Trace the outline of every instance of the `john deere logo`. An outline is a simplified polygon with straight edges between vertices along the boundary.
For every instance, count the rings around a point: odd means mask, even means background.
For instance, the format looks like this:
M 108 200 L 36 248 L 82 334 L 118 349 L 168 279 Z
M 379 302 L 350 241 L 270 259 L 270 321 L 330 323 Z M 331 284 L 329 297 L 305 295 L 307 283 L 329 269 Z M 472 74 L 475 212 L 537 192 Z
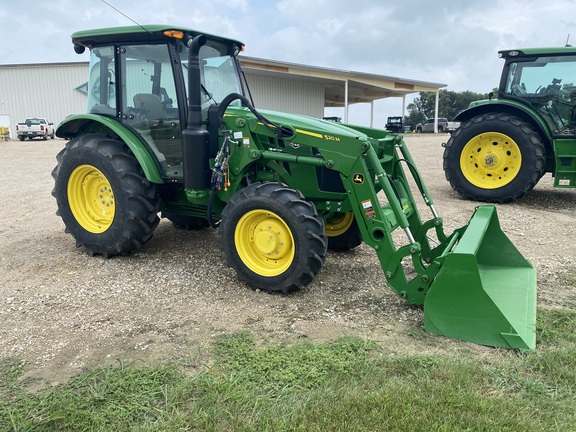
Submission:
M 363 174 L 355 173 L 353 177 L 353 182 L 356 184 L 363 184 L 364 180 L 364 176 Z

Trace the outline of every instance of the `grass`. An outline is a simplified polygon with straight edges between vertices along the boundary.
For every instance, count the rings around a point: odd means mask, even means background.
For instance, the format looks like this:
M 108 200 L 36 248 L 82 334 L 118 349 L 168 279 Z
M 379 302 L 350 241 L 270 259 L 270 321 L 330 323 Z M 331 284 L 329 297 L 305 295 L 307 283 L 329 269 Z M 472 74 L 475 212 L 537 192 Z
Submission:
M 576 313 L 569 311 L 541 311 L 538 319 L 538 352 L 528 353 L 498 350 L 488 358 L 477 358 L 466 352 L 443 355 L 419 355 L 395 357 L 386 354 L 376 344 L 356 338 L 346 338 L 323 344 L 306 343 L 288 347 L 272 346 L 257 347 L 251 335 L 243 332 L 216 338 L 211 349 L 213 364 L 191 375 L 186 365 L 166 365 L 158 367 L 135 367 L 123 364 L 90 371 L 58 387 L 30 393 L 19 379 L 25 366 L 19 359 L 0 360 L 0 430 L 5 431 L 364 431 L 384 430 L 405 431 L 572 431 L 576 422 Z
M 570 269 L 565 273 L 560 275 L 559 282 L 561 284 L 568 286 L 572 286 L 576 285 L 576 269 Z

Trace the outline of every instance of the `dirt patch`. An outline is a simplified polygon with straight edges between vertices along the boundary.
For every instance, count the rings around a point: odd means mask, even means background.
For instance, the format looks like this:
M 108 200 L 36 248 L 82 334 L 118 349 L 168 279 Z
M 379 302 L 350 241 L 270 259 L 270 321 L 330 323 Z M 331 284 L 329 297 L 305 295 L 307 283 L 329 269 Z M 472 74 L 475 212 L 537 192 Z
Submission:
M 28 362 L 28 375 L 52 384 L 62 381 L 86 368 L 121 360 L 158 361 L 164 359 L 195 358 L 215 335 L 238 330 L 252 331 L 261 343 L 292 343 L 303 340 L 323 341 L 346 335 L 354 335 L 375 340 L 389 353 L 474 350 L 489 356 L 492 349 L 424 334 L 422 309 L 406 303 L 386 287 L 384 276 L 374 251 L 365 245 L 347 253 L 330 253 L 318 278 L 304 290 L 289 296 L 271 295 L 249 289 L 237 280 L 218 247 L 218 233 L 211 229 L 195 232 L 176 230 L 168 221 L 162 221 L 150 243 L 132 256 L 109 259 L 90 257 L 65 233 L 52 196 L 53 181 L 50 174 L 55 164 L 55 156 L 65 143 L 60 140 L 44 142 L 1 142 L 0 176 L 2 187 L 2 211 L 0 215 L 0 357 L 19 356 Z M 576 309 L 575 275 L 576 233 L 574 214 L 576 207 L 576 190 L 554 189 L 548 174 L 529 196 L 515 204 L 497 206 L 502 229 L 522 253 L 538 270 L 539 306 Z M 406 140 L 449 232 L 467 222 L 477 203 L 461 200 L 451 189 L 442 172 L 442 143 L 448 135 L 408 135 Z M 424 217 L 430 217 L 426 209 L 420 209 Z

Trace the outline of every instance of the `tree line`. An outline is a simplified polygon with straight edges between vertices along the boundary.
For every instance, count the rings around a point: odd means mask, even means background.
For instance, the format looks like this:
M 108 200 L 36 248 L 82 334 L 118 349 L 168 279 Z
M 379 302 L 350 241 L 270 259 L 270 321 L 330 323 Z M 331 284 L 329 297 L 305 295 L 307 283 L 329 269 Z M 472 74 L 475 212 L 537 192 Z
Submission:
M 488 98 L 488 94 L 478 93 L 469 91 L 457 92 L 445 90 L 440 90 L 439 95 L 438 117 L 451 120 L 460 112 L 468 107 L 470 103 L 474 101 Z M 404 124 L 409 125 L 413 128 L 417 124 L 429 118 L 433 118 L 435 114 L 435 104 L 436 96 L 435 92 L 420 92 L 419 97 L 415 98 L 413 102 L 407 105 L 408 114 L 404 118 Z

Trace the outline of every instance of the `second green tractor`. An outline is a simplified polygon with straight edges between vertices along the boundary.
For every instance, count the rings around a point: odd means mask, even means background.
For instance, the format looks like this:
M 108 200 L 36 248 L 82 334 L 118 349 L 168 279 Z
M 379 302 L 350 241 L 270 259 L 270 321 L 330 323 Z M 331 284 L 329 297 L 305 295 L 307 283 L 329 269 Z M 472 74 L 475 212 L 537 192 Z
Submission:
M 490 99 L 474 102 L 454 119 L 461 122 L 461 127 L 453 133 L 445 148 L 444 157 L 444 168 L 446 177 L 454 189 L 464 198 L 493 203 L 511 202 L 523 197 L 533 188 L 546 173 L 551 173 L 554 178 L 554 186 L 560 188 L 576 188 L 576 48 L 567 46 L 558 48 L 537 48 L 500 51 L 499 56 L 505 60 L 497 95 L 491 95 Z

